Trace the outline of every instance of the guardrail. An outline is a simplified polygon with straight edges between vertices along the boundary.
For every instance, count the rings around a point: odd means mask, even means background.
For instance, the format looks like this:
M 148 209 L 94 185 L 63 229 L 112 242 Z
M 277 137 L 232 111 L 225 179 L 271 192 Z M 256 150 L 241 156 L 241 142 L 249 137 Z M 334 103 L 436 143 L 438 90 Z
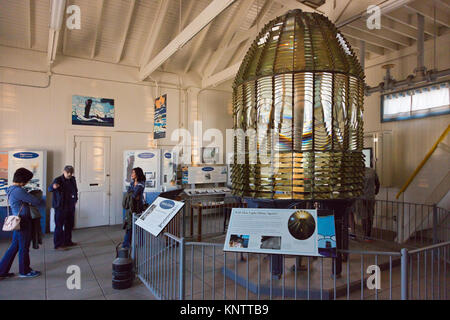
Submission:
M 372 218 L 372 231 L 369 239 L 401 243 L 406 243 L 413 246 L 423 246 L 441 242 L 449 241 L 450 218 L 447 210 L 435 206 L 395 201 L 375 200 L 374 205 L 374 214 Z M 227 225 L 232 208 L 248 206 L 245 202 L 233 197 L 207 196 L 209 197 L 195 197 L 184 200 L 185 205 L 176 222 L 172 223 L 168 231 L 180 237 L 184 237 L 189 240 L 201 241 L 210 237 L 218 236 L 225 233 Z M 356 200 L 354 205 L 351 209 L 354 215 L 356 228 L 352 231 L 358 238 L 364 238 L 362 225 L 363 207 L 360 200 Z
M 448 275 L 450 242 L 438 244 L 415 250 L 404 248 L 399 251 L 383 252 L 385 251 L 340 250 L 346 258 L 341 275 L 336 274 L 336 265 L 333 258 L 270 255 L 249 253 L 232 253 L 223 251 L 223 243 L 203 242 L 187 242 L 184 237 L 179 237 L 167 232 L 155 237 L 133 223 L 132 254 L 137 276 L 158 299 L 198 300 L 205 299 L 237 300 L 312 299 L 346 299 L 350 300 L 359 299 L 387 300 L 400 299 L 447 299 L 447 284 L 450 280 Z M 273 276 L 274 260 L 281 258 L 281 277 Z

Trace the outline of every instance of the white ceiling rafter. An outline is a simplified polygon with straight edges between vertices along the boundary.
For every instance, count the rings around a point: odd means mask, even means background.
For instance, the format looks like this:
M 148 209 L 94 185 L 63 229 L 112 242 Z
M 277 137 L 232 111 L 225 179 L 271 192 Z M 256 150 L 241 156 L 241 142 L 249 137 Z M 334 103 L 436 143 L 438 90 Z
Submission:
M 450 28 L 450 19 L 449 15 L 439 10 L 434 11 L 433 3 L 430 3 L 430 5 L 420 2 L 413 2 L 415 3 L 410 3 L 404 6 L 406 8 L 413 12 L 422 14 L 425 18 L 427 18 L 433 22 L 436 17 L 436 22 L 448 28 Z
M 146 44 L 143 51 L 140 61 L 139 65 L 142 66 L 146 64 L 149 60 L 152 55 L 160 31 L 163 24 L 164 19 L 167 13 L 169 6 L 169 0 L 161 0 L 161 2 L 156 15 L 156 18 L 153 23 L 150 31 L 147 38 Z
M 349 26 L 345 26 L 341 28 L 340 29 L 341 33 L 345 35 L 345 36 L 349 36 L 358 40 L 363 40 L 367 43 L 369 43 L 386 49 L 391 51 L 395 51 L 399 50 L 399 45 L 391 41 L 386 40 L 378 37 L 372 34 L 367 33 L 353 28 Z
M 393 20 L 399 23 L 414 28 L 416 31 L 418 28 L 416 15 L 411 15 L 407 12 L 403 11 L 396 10 L 398 11 L 386 13 L 386 16 L 392 20 Z M 434 30 L 433 26 L 426 22 L 425 23 L 425 27 L 424 32 L 429 35 L 432 36 L 434 35 Z
M 291 9 L 288 10 L 296 9 L 300 9 L 305 12 L 316 12 L 321 13 L 320 11 L 306 5 L 295 0 L 273 0 L 273 1 L 277 2 L 286 7 L 290 7 Z M 348 0 L 344 0 L 346 1 Z
M 180 5 L 181 7 L 179 11 L 179 15 L 181 13 L 182 17 L 179 17 L 179 25 L 177 30 L 177 28 L 173 28 L 172 36 L 169 38 L 173 39 L 179 32 L 180 31 L 184 29 L 187 23 L 189 18 L 191 15 L 196 3 L 196 1 L 190 1 L 186 9 L 184 11 L 182 4 L 183 4 L 182 0 L 177 0 L 180 1 Z M 167 61 L 162 65 L 162 69 L 165 70 L 169 61 Z
M 31 21 L 32 11 L 32 5 L 31 0 L 27 0 L 26 2 L 27 12 L 26 22 L 27 26 L 27 45 L 30 50 L 32 47 L 32 25 Z
M 332 0 L 327 0 L 323 5 L 318 8 L 319 10 L 324 12 L 327 17 L 334 23 L 340 19 L 345 11 L 346 11 L 352 0 L 342 0 L 338 1 Z
M 55 59 L 57 51 L 61 36 L 60 28 L 64 29 L 63 35 L 64 39 L 63 44 L 63 53 L 65 49 L 66 37 L 66 30 L 64 21 L 65 9 L 69 4 L 69 0 L 65 2 L 61 2 L 51 1 L 50 4 L 50 22 L 48 31 L 49 33 L 47 47 L 47 63 L 49 68 Z
M 285 4 L 283 0 L 284 7 L 281 8 L 265 18 L 262 16 L 258 17 L 259 22 L 254 25 L 248 32 L 247 40 L 244 46 L 243 54 L 242 59 L 245 54 L 259 31 L 257 27 L 263 25 L 267 23 L 290 10 L 297 9 L 299 8 L 299 3 L 295 1 L 289 1 Z M 211 86 L 215 86 L 232 78 L 233 78 L 239 69 L 241 63 L 240 62 L 228 67 L 224 70 L 209 76 L 202 79 L 202 87 L 205 88 Z M 228 46 L 235 46 L 237 40 L 233 40 Z M 315 10 L 308 7 L 311 11 L 309 12 L 314 12 Z M 279 2 L 278 0 L 275 1 Z
M 381 23 L 382 29 L 385 29 L 390 31 L 404 36 L 414 40 L 417 40 L 417 30 L 416 30 L 410 26 L 405 25 L 397 22 L 385 16 L 381 16 Z
M 450 3 L 446 2 L 442 0 L 433 0 L 437 7 L 443 9 L 448 11 L 446 12 L 450 11 Z
M 127 37 L 135 7 L 136 3 L 136 0 L 130 0 L 131 2 L 129 10 L 127 14 L 125 25 L 125 28 L 122 35 L 119 45 L 117 56 L 115 60 L 116 64 L 120 62 L 123 54 L 123 51 Z
M 91 59 L 95 59 L 94 58 L 96 54 L 97 41 L 99 33 L 100 33 L 101 25 L 101 20 L 104 4 L 104 0 L 99 0 L 97 9 L 96 22 L 95 30 L 94 35 L 93 43 L 90 56 Z
M 189 41 L 205 27 L 216 17 L 233 3 L 236 0 L 214 0 L 178 35 L 147 64 L 141 66 L 139 77 L 142 81 L 147 77 Z
M 365 44 L 365 48 L 366 52 L 369 52 L 378 55 L 384 55 L 386 50 L 383 48 L 366 42 Z M 353 49 L 359 50 L 358 48 L 360 40 L 358 40 L 348 36 L 345 36 L 346 39 L 350 44 Z
M 401 46 L 406 47 L 411 45 L 409 38 L 398 34 L 397 33 L 387 32 L 384 30 L 378 30 L 376 29 L 372 30 L 368 29 L 365 23 L 359 20 L 353 23 L 349 24 L 348 27 L 373 35 L 385 40 L 393 42 Z
M 204 78 L 202 81 L 202 88 L 207 88 L 211 86 L 215 86 L 225 81 L 232 79 L 236 74 L 239 69 L 241 62 L 239 62 L 235 64 L 213 75 L 209 77 Z
M 196 39 L 191 51 L 188 61 L 185 66 L 184 70 L 182 71 L 185 73 L 189 72 L 190 69 L 193 61 L 197 56 L 198 52 L 203 45 L 209 30 L 211 26 L 211 24 L 210 24 L 202 30 L 199 34 L 197 39 Z
M 228 22 L 226 30 L 214 53 L 206 66 L 204 74 L 207 77 L 214 73 L 217 66 L 224 56 L 225 50 L 235 33 L 239 28 L 241 23 L 256 0 L 241 0 L 237 9 L 237 13 L 232 17 L 231 21 Z

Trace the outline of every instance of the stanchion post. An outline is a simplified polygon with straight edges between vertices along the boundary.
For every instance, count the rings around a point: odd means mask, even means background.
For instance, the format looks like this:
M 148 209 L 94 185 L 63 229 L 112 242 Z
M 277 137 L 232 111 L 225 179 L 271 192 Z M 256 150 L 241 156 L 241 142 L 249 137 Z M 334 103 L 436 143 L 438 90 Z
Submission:
M 437 233 L 438 225 L 438 220 L 437 207 L 435 203 L 433 206 L 433 228 L 432 226 L 433 234 L 433 244 L 437 244 L 438 242 L 438 231 Z
M 185 300 L 185 249 L 185 241 L 184 237 L 182 237 L 179 245 L 180 251 L 179 275 L 179 300 Z
M 408 251 L 406 248 L 402 248 L 401 251 L 401 300 L 408 300 Z

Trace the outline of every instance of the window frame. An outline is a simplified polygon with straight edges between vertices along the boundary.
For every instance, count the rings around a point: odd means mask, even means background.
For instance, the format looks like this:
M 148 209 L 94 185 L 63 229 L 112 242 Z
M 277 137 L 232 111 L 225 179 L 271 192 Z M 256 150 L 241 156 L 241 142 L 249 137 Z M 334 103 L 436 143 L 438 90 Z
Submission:
M 408 91 L 412 91 L 423 88 L 428 87 L 435 86 L 439 86 L 444 83 L 447 83 L 448 85 L 447 89 L 450 90 L 450 81 L 446 80 L 432 84 L 428 84 L 412 88 L 405 89 L 386 93 L 380 95 L 380 123 L 388 122 L 408 120 L 414 119 L 418 119 L 443 115 L 450 114 L 450 108 L 445 111 L 438 111 L 421 114 L 411 115 L 412 109 L 412 102 L 410 106 L 410 112 L 409 110 L 410 115 L 406 116 L 397 116 L 387 119 L 384 118 L 384 97 L 387 95 L 402 93 L 408 93 Z M 437 108 L 442 108 L 440 107 L 434 107 Z M 450 106 L 450 102 L 449 104 L 448 106 Z

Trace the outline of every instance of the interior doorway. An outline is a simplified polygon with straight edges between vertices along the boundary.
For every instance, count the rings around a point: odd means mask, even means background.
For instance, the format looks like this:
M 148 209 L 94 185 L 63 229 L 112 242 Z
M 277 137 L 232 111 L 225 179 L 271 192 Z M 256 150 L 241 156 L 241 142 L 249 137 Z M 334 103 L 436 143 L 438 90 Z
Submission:
M 75 228 L 81 228 L 101 226 L 110 224 L 110 166 L 111 142 L 109 137 L 97 137 L 75 136 L 74 157 L 74 161 L 75 175 L 77 179 L 78 191 L 79 200 L 76 207 L 75 218 Z

